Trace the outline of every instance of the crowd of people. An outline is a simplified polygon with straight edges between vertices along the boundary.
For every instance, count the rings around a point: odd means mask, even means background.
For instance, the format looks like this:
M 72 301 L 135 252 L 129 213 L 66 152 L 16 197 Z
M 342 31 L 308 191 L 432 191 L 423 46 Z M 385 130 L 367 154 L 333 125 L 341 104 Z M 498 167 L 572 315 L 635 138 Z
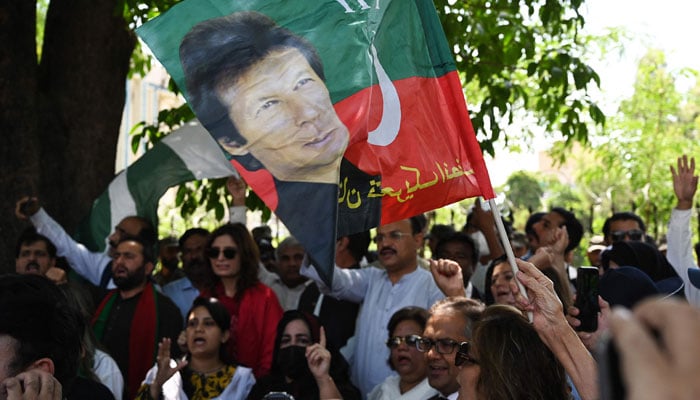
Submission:
M 154 228 L 147 219 L 132 215 L 117 223 L 104 253 L 93 253 L 74 240 L 45 212 L 37 198 L 18 200 L 16 214 L 32 224 L 17 240 L 15 274 L 0 275 L 0 398 L 105 399 L 458 399 L 581 399 L 618 398 L 611 386 L 624 389 L 629 399 L 691 398 L 700 388 L 693 377 L 700 362 L 700 310 L 700 274 L 693 251 L 690 221 L 698 180 L 693 159 L 682 156 L 670 170 L 678 203 L 669 222 L 665 253 L 646 232 L 643 219 L 631 212 L 614 213 L 604 224 L 601 241 L 588 246 L 589 263 L 599 271 L 597 328 L 580 332 L 582 310 L 576 308 L 576 266 L 571 265 L 572 254 L 580 245 L 584 229 L 574 214 L 562 208 L 532 214 L 522 232 L 510 232 L 508 244 L 500 241 L 492 213 L 475 206 L 464 227 L 431 225 L 423 214 L 379 226 L 373 235 L 364 232 L 337 238 L 332 285 L 327 287 L 295 238 L 289 236 L 275 246 L 269 227 L 246 228 L 245 222 L 245 185 L 234 177 L 227 184 L 233 199 L 232 220 L 210 232 L 202 228 L 190 228 L 179 237 L 158 239 Z M 600 350 L 615 348 L 620 357 L 616 366 Z M 516 256 L 516 270 L 505 255 L 509 246 Z M 619 367 L 621 379 L 607 373 Z M 373 240 L 377 251 L 368 251 Z

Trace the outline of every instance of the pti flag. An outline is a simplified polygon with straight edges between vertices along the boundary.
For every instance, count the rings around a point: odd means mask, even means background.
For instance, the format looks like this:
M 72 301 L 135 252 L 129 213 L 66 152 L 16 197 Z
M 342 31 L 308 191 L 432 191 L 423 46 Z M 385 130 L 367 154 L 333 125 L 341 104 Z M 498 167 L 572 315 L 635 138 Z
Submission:
M 222 147 L 231 162 L 256 193 L 272 209 L 307 250 L 324 280 L 330 283 L 336 234 L 344 235 L 408 217 L 473 196 L 494 197 L 478 143 L 473 132 L 453 58 L 432 3 L 426 0 L 376 0 L 372 5 L 360 0 L 289 1 L 285 0 L 187 0 L 136 30 L 178 84 L 200 121 Z
M 170 133 L 131 165 L 116 176 L 103 194 L 94 201 L 90 213 L 80 226 L 75 238 L 94 251 L 102 251 L 106 246 L 105 240 L 119 222 L 127 216 L 139 215 L 147 218 L 155 225 L 157 221 L 157 209 L 159 200 L 169 187 L 193 180 L 220 178 L 237 174 L 218 145 L 201 125 L 195 122 L 191 122 Z

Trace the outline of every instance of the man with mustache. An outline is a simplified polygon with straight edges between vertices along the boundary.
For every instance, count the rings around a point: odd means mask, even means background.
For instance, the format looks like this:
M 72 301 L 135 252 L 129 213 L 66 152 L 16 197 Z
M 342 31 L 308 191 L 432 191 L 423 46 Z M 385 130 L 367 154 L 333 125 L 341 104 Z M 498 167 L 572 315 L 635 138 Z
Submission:
M 335 265 L 332 288 L 328 288 L 320 278 L 315 269 L 308 265 L 302 266 L 302 274 L 316 281 L 323 293 L 339 299 L 369 305 L 361 308 L 357 318 L 355 332 L 355 348 L 350 352 L 351 378 L 362 393 L 368 393 L 388 376 L 394 373 L 386 362 L 389 356 L 389 350 L 386 346 L 384 336 L 376 332 L 384 332 L 391 316 L 399 309 L 409 306 L 416 306 L 428 309 L 434 303 L 446 296 L 465 296 L 460 268 L 456 262 L 447 260 L 431 261 L 432 273 L 422 268 L 418 268 L 417 253 L 424 241 L 423 226 L 423 215 L 379 226 L 374 240 L 377 245 L 379 259 L 384 269 L 373 267 L 357 269 L 342 269 Z M 443 284 L 448 281 L 453 284 L 447 287 Z
M 19 274 L 32 274 L 46 277 L 56 283 L 65 283 L 67 278 L 65 271 L 56 267 L 56 248 L 50 240 L 41 234 L 38 234 L 34 228 L 30 227 L 25 230 L 20 236 L 17 242 L 15 253 L 15 272 Z
M 24 220 L 29 220 L 38 232 L 50 240 L 56 247 L 58 256 L 65 257 L 73 270 L 93 284 L 102 288 L 111 289 L 115 287 L 111 277 L 111 263 L 115 248 L 121 237 L 126 235 L 139 236 L 151 243 L 155 243 L 157 234 L 150 221 L 144 218 L 136 216 L 129 216 L 121 220 L 117 225 L 113 233 L 107 238 L 109 244 L 104 252 L 92 252 L 83 245 L 75 241 L 56 221 L 51 218 L 41 206 L 37 198 L 24 197 L 17 202 L 15 213 L 18 218 Z
M 152 244 L 138 237 L 123 236 L 112 251 L 113 261 L 111 265 L 113 280 L 117 288 L 109 292 L 97 309 L 93 317 L 92 324 L 95 334 L 116 361 L 125 379 L 125 398 L 133 399 L 142 380 L 155 361 L 155 349 L 162 338 L 167 337 L 176 342 L 183 324 L 179 309 L 168 298 L 157 291 L 149 278 L 153 270 L 155 259 Z

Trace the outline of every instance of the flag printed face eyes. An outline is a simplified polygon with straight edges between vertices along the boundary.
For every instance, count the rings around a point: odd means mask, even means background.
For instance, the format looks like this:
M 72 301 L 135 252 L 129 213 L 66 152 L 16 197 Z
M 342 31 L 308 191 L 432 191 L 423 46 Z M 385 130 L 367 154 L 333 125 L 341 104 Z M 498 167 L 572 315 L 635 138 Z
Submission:
M 257 159 L 278 179 L 286 181 L 337 183 L 340 162 L 349 140 L 348 130 L 338 118 L 331 102 L 328 90 L 322 80 L 311 67 L 305 57 L 296 48 L 287 48 L 271 53 L 242 74 L 233 86 L 220 94 L 229 106 L 229 116 L 247 143 L 241 147 L 233 147 L 224 142 L 219 142 L 232 155 L 241 155 L 249 152 Z

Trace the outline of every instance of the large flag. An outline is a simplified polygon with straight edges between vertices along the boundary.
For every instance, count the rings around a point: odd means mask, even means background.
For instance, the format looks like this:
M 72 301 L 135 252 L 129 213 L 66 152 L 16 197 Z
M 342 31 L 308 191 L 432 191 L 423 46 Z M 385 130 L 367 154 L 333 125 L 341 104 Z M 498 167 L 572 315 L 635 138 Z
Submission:
M 106 239 L 121 220 L 127 216 L 138 215 L 145 217 L 156 223 L 158 202 L 167 189 L 175 185 L 194 180 L 219 178 L 238 174 L 227 160 L 220 147 L 199 123 L 191 122 L 172 132 L 127 168 L 117 175 L 103 194 L 93 202 L 90 213 L 79 228 L 76 239 L 94 251 L 103 251 L 106 246 Z
M 456 67 L 431 0 L 336 0 L 291 1 L 285 0 L 187 0 L 136 30 L 175 80 L 202 123 L 226 151 L 231 162 L 250 185 L 302 243 L 327 283 L 331 280 L 335 234 L 344 235 L 405 218 L 473 196 L 495 197 L 469 117 Z M 324 116 L 329 127 L 312 134 L 293 132 L 287 124 L 321 120 L 324 88 L 344 129 L 340 130 Z M 284 33 L 267 33 L 281 26 L 313 47 L 310 51 Z M 340 166 L 340 174 L 328 179 L 316 165 Z M 257 49 L 273 36 L 287 38 L 270 48 Z M 287 141 L 306 134 L 305 142 L 296 146 Z M 253 22 L 247 39 L 241 21 Z M 310 162 L 290 169 L 301 158 Z M 336 150 L 347 144 L 344 153 Z M 308 108 L 298 106 L 305 100 Z M 315 86 L 321 80 L 325 88 Z M 312 148 L 323 148 L 315 154 Z

